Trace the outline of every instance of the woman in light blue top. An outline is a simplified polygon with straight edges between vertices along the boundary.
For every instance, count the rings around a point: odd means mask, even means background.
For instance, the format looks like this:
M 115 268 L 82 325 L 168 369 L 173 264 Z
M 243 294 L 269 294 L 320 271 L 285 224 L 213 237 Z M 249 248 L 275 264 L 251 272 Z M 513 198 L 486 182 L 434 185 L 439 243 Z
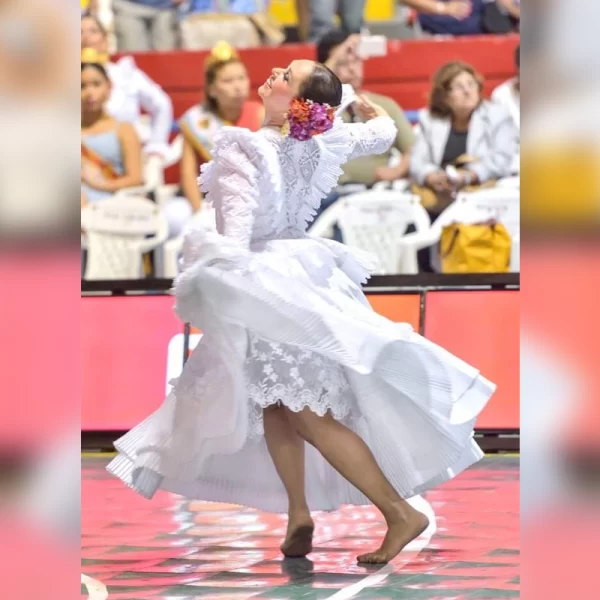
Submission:
M 119 122 L 105 113 L 104 106 L 108 99 L 111 87 L 107 74 L 103 67 L 94 61 L 94 57 L 87 51 L 87 57 L 82 55 L 81 74 L 81 171 L 82 203 L 99 201 L 111 196 L 123 188 L 142 185 L 141 146 L 134 128 L 131 124 Z

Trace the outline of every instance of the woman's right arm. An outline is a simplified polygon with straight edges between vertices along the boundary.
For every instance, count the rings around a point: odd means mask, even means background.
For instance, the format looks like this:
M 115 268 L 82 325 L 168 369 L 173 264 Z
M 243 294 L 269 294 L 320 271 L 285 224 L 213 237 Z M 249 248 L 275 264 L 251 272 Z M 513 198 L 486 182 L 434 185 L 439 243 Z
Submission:
M 183 189 L 184 195 L 191 204 L 194 212 L 200 209 L 202 202 L 202 195 L 197 183 L 197 179 L 199 172 L 198 162 L 196 152 L 189 142 L 184 138 L 183 152 L 180 164 L 180 170 L 181 184 Z
M 253 151 L 245 146 L 243 140 L 229 140 L 225 139 L 225 143 L 215 141 L 213 152 L 214 160 L 210 163 L 203 165 L 200 179 L 203 191 L 208 194 L 208 199 L 213 202 L 216 210 L 218 230 L 223 235 L 243 247 L 249 247 L 251 238 L 255 212 L 258 207 L 259 194 L 258 190 L 259 172 L 252 158 Z
M 427 137 L 428 133 L 428 128 L 422 116 L 419 118 L 419 130 L 414 144 L 411 151 L 410 160 L 410 176 L 417 184 L 422 186 L 426 184 L 428 176 L 440 170 L 440 166 L 434 163 Z
M 468 0 L 453 0 L 449 2 L 444 2 L 437 0 L 401 0 L 403 4 L 420 12 L 426 14 L 449 16 L 459 20 L 464 19 L 470 15 L 472 10 L 471 2 Z

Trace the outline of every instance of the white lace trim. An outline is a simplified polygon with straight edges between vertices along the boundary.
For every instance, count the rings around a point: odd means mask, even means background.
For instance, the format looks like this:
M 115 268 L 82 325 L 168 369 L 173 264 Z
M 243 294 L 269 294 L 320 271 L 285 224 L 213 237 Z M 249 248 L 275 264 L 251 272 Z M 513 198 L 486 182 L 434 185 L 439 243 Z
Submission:
M 351 389 L 342 366 L 316 353 L 277 343 L 265 341 L 250 333 L 248 354 L 245 365 L 245 373 L 248 380 L 248 394 L 250 402 L 250 434 L 253 438 L 264 434 L 262 409 L 280 403 L 294 412 L 309 408 L 319 416 L 323 416 L 329 412 L 338 420 L 346 418 L 350 411 Z
M 213 160 L 201 166 L 201 172 L 197 182 L 200 188 L 206 195 L 206 200 L 211 203 L 217 208 L 220 201 L 219 194 L 214 192 L 219 188 L 219 181 L 214 181 L 220 177 L 219 163 L 227 163 L 233 147 L 237 144 L 243 151 L 253 165 L 257 190 L 253 190 L 260 202 L 268 201 L 276 205 L 267 207 L 267 224 L 261 218 L 255 222 L 252 237 L 267 237 L 275 231 L 278 225 L 277 217 L 281 209 L 283 202 L 279 160 L 277 149 L 264 137 L 264 130 L 257 132 L 252 132 L 246 129 L 235 127 L 222 127 L 215 137 L 213 149 Z M 240 197 L 243 192 L 240 188 L 239 192 Z

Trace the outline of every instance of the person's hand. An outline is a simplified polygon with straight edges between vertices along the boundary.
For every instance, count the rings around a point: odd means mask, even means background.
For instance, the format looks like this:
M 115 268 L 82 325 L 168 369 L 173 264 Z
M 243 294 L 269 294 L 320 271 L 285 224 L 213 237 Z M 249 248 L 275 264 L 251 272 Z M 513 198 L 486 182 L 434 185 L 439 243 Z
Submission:
M 86 185 L 94 189 L 101 191 L 109 192 L 113 192 L 112 182 L 108 180 L 103 179 L 97 171 L 83 168 L 81 171 L 81 182 Z
M 357 115 L 364 121 L 368 121 L 377 117 L 384 116 L 388 116 L 388 114 L 383 107 L 376 104 L 370 100 L 364 95 L 359 95 L 353 105 L 353 107 Z
M 335 48 L 333 50 L 325 63 L 334 72 L 339 65 L 346 62 L 350 59 L 354 59 L 358 57 L 358 47 L 360 42 L 361 36 L 360 34 L 352 34 L 344 42 Z
M 470 0 L 453 0 L 445 4 L 445 14 L 454 18 L 460 20 L 464 19 L 470 16 L 472 11 L 472 5 Z
M 382 181 L 388 181 L 390 182 L 399 179 L 398 170 L 397 168 L 389 167 L 378 167 L 375 171 L 375 176 L 377 180 Z
M 458 173 L 460 177 L 460 181 L 459 183 L 460 187 L 468 186 L 477 184 L 479 181 L 477 175 L 472 171 L 468 169 L 459 169 Z
M 446 173 L 440 170 L 432 173 L 427 176 L 425 181 L 426 185 L 435 191 L 439 193 L 450 192 L 452 189 L 451 183 Z

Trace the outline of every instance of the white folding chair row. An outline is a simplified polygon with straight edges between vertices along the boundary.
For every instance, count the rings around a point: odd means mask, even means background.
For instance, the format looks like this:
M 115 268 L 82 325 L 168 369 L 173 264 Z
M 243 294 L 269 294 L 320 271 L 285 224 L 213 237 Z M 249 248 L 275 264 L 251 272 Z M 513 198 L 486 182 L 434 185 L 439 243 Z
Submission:
M 504 225 L 511 237 L 511 259 L 510 272 L 519 272 L 520 268 L 520 192 L 518 188 L 504 187 L 484 189 L 473 192 L 466 192 L 460 193 L 455 201 L 439 215 L 432 225 L 429 234 L 430 245 L 434 246 L 440 241 L 443 228 L 454 223 L 460 223 L 469 224 L 483 222 L 493 219 Z M 435 247 L 432 251 L 432 262 L 435 269 L 441 271 L 439 253 Z
M 325 236 L 337 222 L 340 228 L 346 244 L 375 254 L 379 261 L 379 267 L 374 274 L 418 273 L 417 251 L 428 245 L 427 233 L 430 227 L 430 220 L 418 197 L 413 195 L 389 190 L 383 191 L 370 191 L 343 197 L 320 215 L 310 231 L 313 236 Z M 415 232 L 405 233 L 410 225 L 414 226 Z
M 81 210 L 81 223 L 84 233 L 82 246 L 88 250 L 84 279 L 136 279 L 143 276 L 143 255 L 155 249 L 165 242 L 168 236 L 168 225 L 158 206 L 153 202 L 143 197 L 124 196 L 110 198 L 99 202 L 90 204 Z

